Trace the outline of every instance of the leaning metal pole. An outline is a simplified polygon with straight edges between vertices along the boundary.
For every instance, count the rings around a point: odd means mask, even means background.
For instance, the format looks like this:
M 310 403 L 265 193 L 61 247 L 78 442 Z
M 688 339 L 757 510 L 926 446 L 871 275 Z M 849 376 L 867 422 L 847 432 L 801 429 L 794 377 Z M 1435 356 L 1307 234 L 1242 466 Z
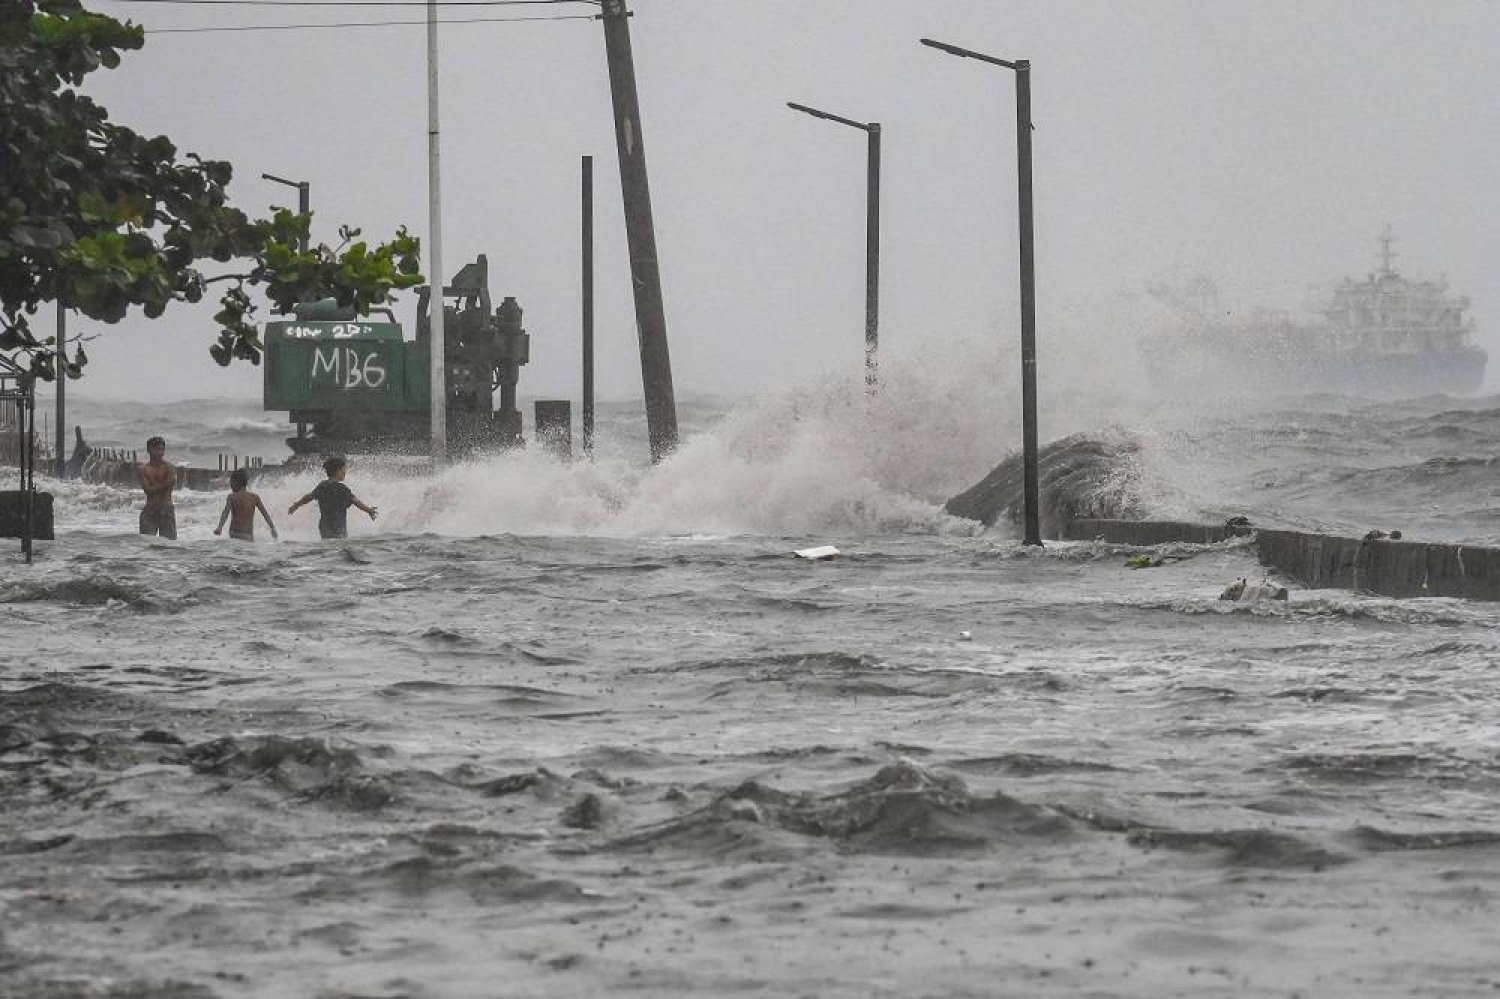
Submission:
M 1016 83 L 1016 115 L 1018 163 L 1019 237 L 1021 300 L 1021 348 L 1023 405 L 1024 497 L 1024 545 L 1040 546 L 1037 408 L 1034 247 L 1032 184 L 1032 163 L 1029 61 L 1020 59 L 1014 63 Z
M 603 0 L 603 21 L 619 163 L 651 456 L 656 463 L 668 457 L 678 446 L 678 431 L 666 326 L 633 61 L 625 0 Z
M 431 454 L 434 470 L 446 463 L 447 452 L 444 303 L 444 281 L 441 257 L 440 159 L 437 30 L 437 0 L 427 0 L 428 131 L 429 173 L 429 238 L 428 255 L 430 334 L 430 416 Z

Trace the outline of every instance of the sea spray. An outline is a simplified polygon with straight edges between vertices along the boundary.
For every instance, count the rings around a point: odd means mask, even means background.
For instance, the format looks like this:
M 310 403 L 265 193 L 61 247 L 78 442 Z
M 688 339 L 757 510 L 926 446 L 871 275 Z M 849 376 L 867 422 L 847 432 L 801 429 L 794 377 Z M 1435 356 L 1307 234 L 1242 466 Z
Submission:
M 436 476 L 414 476 L 383 458 L 353 458 L 349 480 L 363 500 L 381 506 L 380 530 L 458 536 L 506 534 L 703 535 L 844 536 L 894 532 L 971 533 L 974 529 L 945 516 L 938 507 L 953 485 L 1007 445 L 995 437 L 1007 424 L 996 411 L 1000 396 L 985 378 L 943 381 L 919 367 L 891 372 L 877 393 L 867 394 L 861 382 L 839 382 L 726 405 L 717 419 L 695 430 L 669 459 L 652 467 L 642 453 L 632 458 L 609 423 L 601 426 L 595 460 L 559 461 L 534 448 L 477 457 L 451 465 Z M 268 487 L 262 491 L 293 499 L 301 485 Z M 307 474 L 305 488 L 315 485 L 316 474 Z

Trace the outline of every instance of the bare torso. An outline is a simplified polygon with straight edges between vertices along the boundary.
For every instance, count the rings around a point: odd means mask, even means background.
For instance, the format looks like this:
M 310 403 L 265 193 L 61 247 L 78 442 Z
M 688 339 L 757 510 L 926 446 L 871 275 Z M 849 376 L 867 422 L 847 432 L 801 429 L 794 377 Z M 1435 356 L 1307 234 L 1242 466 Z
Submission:
M 255 513 L 260 503 L 259 495 L 244 489 L 229 495 L 226 501 L 230 512 L 229 530 L 231 537 L 253 538 Z
M 171 506 L 172 500 L 172 489 L 175 484 L 176 475 L 174 466 L 165 461 L 147 463 L 141 466 L 141 482 L 146 495 L 146 509 L 158 509 Z

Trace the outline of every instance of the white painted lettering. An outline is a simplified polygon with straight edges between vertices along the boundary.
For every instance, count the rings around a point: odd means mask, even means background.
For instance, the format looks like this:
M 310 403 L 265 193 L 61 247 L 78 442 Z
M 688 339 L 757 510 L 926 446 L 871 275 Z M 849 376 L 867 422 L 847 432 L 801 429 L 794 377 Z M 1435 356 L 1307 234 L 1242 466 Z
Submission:
M 311 380 L 317 383 L 320 373 L 331 374 L 336 383 L 339 378 L 339 371 L 340 353 L 337 347 L 331 348 L 325 355 L 324 347 L 315 347 L 312 361 Z
M 379 390 L 387 381 L 388 373 L 379 350 L 372 349 L 361 357 L 360 349 L 352 346 L 330 346 L 326 349 L 320 346 L 314 348 L 311 373 L 312 384 L 323 383 L 347 391 L 364 388 Z
M 379 389 L 386 382 L 387 372 L 381 361 L 380 353 L 373 351 L 365 357 L 362 373 L 365 384 L 372 389 Z

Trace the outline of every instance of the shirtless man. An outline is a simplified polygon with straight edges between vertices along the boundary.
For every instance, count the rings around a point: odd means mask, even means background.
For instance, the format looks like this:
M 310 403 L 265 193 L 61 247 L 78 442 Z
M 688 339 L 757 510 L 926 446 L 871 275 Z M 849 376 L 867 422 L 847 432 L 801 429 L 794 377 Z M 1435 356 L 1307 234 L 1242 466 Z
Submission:
M 146 441 L 148 462 L 141 467 L 141 483 L 147 499 L 139 517 L 139 532 L 145 535 L 157 535 L 172 540 L 176 539 L 175 511 L 172 500 L 172 491 L 175 485 L 176 473 L 174 466 L 164 460 L 165 442 L 162 437 L 154 436 Z
M 229 523 L 229 535 L 231 539 L 254 541 L 254 531 L 255 515 L 258 510 L 264 518 L 273 538 L 279 537 L 269 514 L 259 496 L 248 490 L 248 473 L 243 467 L 232 471 L 230 478 L 231 492 L 227 499 L 214 534 L 219 536 L 227 519 Z

